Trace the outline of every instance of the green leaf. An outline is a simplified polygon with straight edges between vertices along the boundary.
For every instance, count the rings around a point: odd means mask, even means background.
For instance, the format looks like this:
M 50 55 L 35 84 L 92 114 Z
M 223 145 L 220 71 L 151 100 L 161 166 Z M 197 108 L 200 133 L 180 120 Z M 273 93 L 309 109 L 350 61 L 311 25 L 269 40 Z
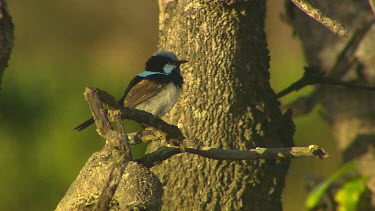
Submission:
M 349 211 L 356 210 L 357 205 L 361 194 L 366 190 L 366 182 L 367 178 L 362 176 L 355 178 L 346 182 L 336 194 L 334 198 L 335 198 L 335 200 L 338 204 L 338 211 Z
M 308 210 L 312 209 L 317 206 L 317 205 L 321 198 L 329 187 L 334 182 L 348 173 L 353 171 L 356 169 L 356 165 L 354 162 L 350 162 L 348 163 L 347 163 L 339 169 L 329 178 L 321 183 L 315 188 L 310 192 L 306 200 L 305 206 Z

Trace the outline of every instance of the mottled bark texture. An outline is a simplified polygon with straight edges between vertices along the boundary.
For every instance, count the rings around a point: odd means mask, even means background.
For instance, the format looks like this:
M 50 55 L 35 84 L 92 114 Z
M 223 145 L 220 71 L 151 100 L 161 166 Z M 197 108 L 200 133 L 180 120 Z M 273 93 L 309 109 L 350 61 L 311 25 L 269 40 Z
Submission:
M 191 61 L 182 67 L 182 74 L 185 81 L 181 97 L 174 108 L 167 117 L 167 121 L 180 127 L 187 137 L 199 139 L 206 146 L 228 149 L 247 149 L 259 146 L 266 147 L 280 147 L 291 146 L 294 127 L 289 117 L 281 114 L 275 95 L 269 84 L 269 54 L 264 31 L 265 1 L 261 0 L 222 1 L 184 0 L 178 1 L 159 0 L 160 11 L 159 30 L 160 28 L 159 49 L 167 49 L 177 53 L 180 59 L 186 59 Z M 179 154 L 151 169 L 163 183 L 163 210 L 281 210 L 281 195 L 290 160 L 217 161 L 187 154 Z M 154 151 L 159 145 L 153 142 L 147 151 Z
M 0 86 L 3 73 L 8 64 L 8 61 L 10 57 L 11 49 L 13 46 L 13 42 L 14 38 L 13 31 L 14 27 L 9 13 L 7 7 L 5 0 L 0 0 Z
M 330 124 L 332 133 L 336 141 L 338 147 L 342 152 L 344 156 L 345 162 L 353 159 L 357 160 L 359 173 L 370 177 L 366 185 L 372 191 L 372 210 L 375 206 L 375 168 L 373 168 L 375 161 L 374 147 L 375 143 L 375 93 L 373 92 L 356 90 L 348 88 L 322 87 L 319 93 L 319 100 L 323 105 L 326 111 L 325 118 Z M 308 63 L 312 65 L 319 65 L 326 71 L 330 69 L 335 63 L 339 54 L 350 39 L 339 38 L 314 20 L 308 17 L 298 9 L 294 8 L 293 13 L 294 17 L 291 21 L 295 31 L 301 38 Z M 320 9 L 328 16 L 343 23 L 350 31 L 349 38 L 354 36 L 356 31 L 374 19 L 374 15 L 371 10 L 368 1 L 346 0 L 330 0 L 328 1 L 310 1 L 311 4 Z M 334 75 L 336 78 L 357 83 L 375 86 L 375 27 L 374 23 L 360 43 L 354 54 L 356 61 L 349 69 L 341 69 L 339 74 Z M 353 58 L 342 58 L 350 61 Z
M 88 102 L 96 124 L 99 135 L 106 139 L 106 144 L 102 150 L 93 154 L 56 208 L 56 210 L 94 210 L 98 211 L 107 210 L 136 210 L 141 209 L 156 210 L 160 210 L 161 206 L 162 188 L 159 179 L 147 168 L 134 162 L 129 162 L 132 158 L 129 142 L 126 137 L 121 115 L 130 117 L 138 116 L 131 112 L 122 111 L 114 98 L 105 92 L 94 88 L 87 88 L 85 92 L 86 101 Z M 117 127 L 113 128 L 110 121 Z M 151 114 L 145 113 L 149 116 L 153 117 Z M 122 110 L 130 110 L 125 108 Z
M 107 145 L 104 149 L 98 152 L 94 153 L 86 164 L 82 169 L 80 173 L 56 208 L 57 211 L 76 210 L 93 210 L 97 203 L 101 193 L 107 183 L 111 171 L 113 167 L 114 159 L 116 153 L 120 153 Z M 162 190 L 161 184 L 157 177 L 148 169 L 134 162 L 129 162 L 124 171 L 121 181 L 113 198 L 110 204 L 111 210 L 135 210 L 139 209 L 160 210 Z

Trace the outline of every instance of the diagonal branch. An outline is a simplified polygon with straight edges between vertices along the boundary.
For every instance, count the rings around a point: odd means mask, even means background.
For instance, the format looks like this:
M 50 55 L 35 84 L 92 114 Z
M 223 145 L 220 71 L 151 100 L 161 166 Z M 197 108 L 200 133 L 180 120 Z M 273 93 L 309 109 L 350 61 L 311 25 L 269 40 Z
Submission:
M 275 97 L 280 98 L 292 92 L 293 91 L 297 91 L 306 86 L 315 84 L 319 82 L 323 77 L 325 73 L 321 71 L 316 68 L 312 67 L 304 67 L 304 73 L 302 77 L 298 80 L 283 90 L 277 93 Z
M 308 147 L 301 147 L 279 148 L 260 148 L 245 150 L 225 150 L 217 148 L 203 147 L 202 149 L 186 148 L 183 150 L 187 153 L 195 154 L 207 158 L 217 160 L 242 160 L 265 159 L 295 158 L 304 157 L 313 157 L 323 159 L 329 158 L 328 153 L 322 148 L 316 145 L 311 145 Z M 151 153 L 147 154 L 142 158 L 135 160 L 139 163 L 149 168 L 150 168 L 173 156 L 177 154 L 182 153 L 181 149 L 173 147 L 163 146 Z
M 365 36 L 370 29 L 372 25 L 375 21 L 373 19 L 366 24 L 357 30 L 344 48 L 338 56 L 335 64 L 326 76 L 331 79 L 338 80 L 342 78 L 350 69 L 355 62 L 356 62 L 354 53 Z M 291 109 L 293 112 L 293 116 L 299 116 L 310 112 L 319 102 L 321 93 L 323 88 L 319 87 L 317 89 L 307 96 L 301 97 L 284 107 Z M 304 84 L 297 81 L 287 88 L 277 94 L 278 97 L 281 97 L 293 91 L 298 90 L 310 84 L 306 83 Z
M 184 140 L 184 137 L 178 127 L 167 123 L 158 117 L 151 114 L 142 110 L 139 110 L 134 108 L 124 107 L 118 104 L 114 98 L 106 92 L 96 88 L 88 87 L 85 92 L 93 92 L 97 93 L 99 101 L 111 109 L 117 109 L 121 114 L 122 119 L 130 119 L 142 124 L 155 128 L 162 131 L 167 134 L 166 140 L 173 139 L 180 141 Z M 95 121 L 98 127 L 97 121 L 94 116 Z M 99 126 L 103 124 L 99 121 Z
M 347 38 L 349 33 L 349 32 L 340 22 L 333 20 L 325 15 L 324 16 L 323 12 L 316 8 L 315 8 L 305 0 L 291 0 L 295 5 L 312 18 L 314 19 L 318 22 L 322 24 L 338 36 Z

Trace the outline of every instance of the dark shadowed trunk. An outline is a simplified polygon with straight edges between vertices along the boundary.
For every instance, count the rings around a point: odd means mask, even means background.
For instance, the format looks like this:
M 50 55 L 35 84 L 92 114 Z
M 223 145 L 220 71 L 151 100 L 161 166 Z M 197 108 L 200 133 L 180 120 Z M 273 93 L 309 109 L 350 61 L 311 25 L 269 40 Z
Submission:
M 268 147 L 291 146 L 294 127 L 289 117 L 281 114 L 275 95 L 269 84 L 269 57 L 264 29 L 265 11 L 265 0 L 237 1 L 175 1 L 159 0 L 160 12 L 159 27 L 160 31 L 159 48 L 170 50 L 177 53 L 180 59 L 186 59 L 190 61 L 182 70 L 185 81 L 180 99 L 167 118 L 169 122 L 179 126 L 187 137 L 199 139 L 205 146 L 218 147 L 225 149 L 247 149 L 259 146 Z M 281 195 L 290 160 L 264 160 L 228 162 L 211 160 L 193 155 L 182 154 L 174 157 L 151 169 L 163 182 L 163 210 L 214 210 L 222 207 L 229 210 L 281 210 Z M 154 143 L 149 147 L 149 151 L 155 150 L 159 145 Z

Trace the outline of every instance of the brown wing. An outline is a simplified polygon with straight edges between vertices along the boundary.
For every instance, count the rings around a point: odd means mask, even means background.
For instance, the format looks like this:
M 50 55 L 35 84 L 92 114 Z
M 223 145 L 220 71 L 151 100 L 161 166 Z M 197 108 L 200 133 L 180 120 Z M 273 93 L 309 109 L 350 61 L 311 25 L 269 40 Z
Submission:
M 134 107 L 156 95 L 164 89 L 167 84 L 168 83 L 157 83 L 153 80 L 145 79 L 143 79 L 131 88 L 129 92 L 127 93 L 123 103 L 125 107 Z

